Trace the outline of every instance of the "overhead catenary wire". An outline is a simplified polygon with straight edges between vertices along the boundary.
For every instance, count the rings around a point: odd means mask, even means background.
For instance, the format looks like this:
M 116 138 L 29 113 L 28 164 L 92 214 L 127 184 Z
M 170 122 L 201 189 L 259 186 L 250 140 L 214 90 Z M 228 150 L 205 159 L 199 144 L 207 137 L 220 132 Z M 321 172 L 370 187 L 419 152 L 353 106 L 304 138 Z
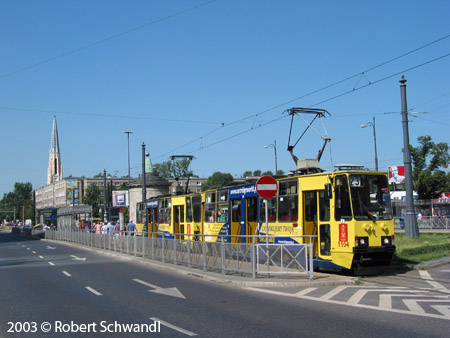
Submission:
M 14 71 L 0 75 L 0 79 L 2 79 L 16 74 L 42 65 L 62 58 L 64 57 L 81 51 L 95 46 L 114 39 L 128 34 L 147 27 L 183 14 L 189 12 L 217 1 L 218 0 L 211 0 L 206 2 L 171 14 L 144 24 L 119 33 L 88 44 L 78 48 L 76 48 L 61 54 L 47 59 L 30 65 Z
M 335 86 L 343 83 L 358 76 L 360 77 L 371 71 L 397 60 L 450 37 L 449 34 L 438 39 L 405 53 L 362 71 L 303 95 L 278 104 L 255 114 L 227 123 L 221 122 L 219 127 L 215 128 L 199 137 L 172 150 L 154 158 L 161 158 L 174 151 L 185 147 L 199 141 L 203 142 L 206 137 L 215 133 L 219 130 L 245 121 L 252 118 L 255 119 L 266 113 L 282 107 L 288 104 L 299 100 Z M 319 105 L 367 87 L 381 82 L 403 73 L 405 73 L 428 64 L 449 56 L 450 54 L 446 54 L 439 57 L 390 75 L 356 88 L 354 87 L 350 90 L 323 100 L 311 106 L 312 107 Z M 198 148 L 191 151 L 190 153 L 197 152 L 200 150 L 205 149 L 251 131 L 275 122 L 284 117 L 280 117 L 255 126 L 249 129 L 230 136 L 207 145 L 202 145 Z M 176 13 L 172 15 L 138 27 L 133 29 L 102 40 L 73 51 L 74 52 L 114 38 L 163 20 L 185 12 L 205 5 L 214 2 L 214 0 L 186 10 Z M 116 115 L 116 116 L 101 114 L 73 113 L 86 115 L 106 117 L 135 118 L 142 118 L 153 119 L 149 117 L 137 117 Z M 187 122 L 186 120 L 173 120 L 167 119 L 168 121 Z M 203 123 L 207 122 L 211 123 L 218 124 L 219 122 L 203 121 Z M 196 123 L 198 121 L 187 121 Z M 63 57 L 62 55 L 54 58 Z M 47 62 L 51 62 L 50 58 Z
M 408 72 L 450 56 L 450 53 L 448 53 L 406 69 L 392 74 L 379 79 L 362 86 L 344 92 L 321 101 L 310 106 L 309 108 L 320 105 L 321 104 L 336 99 L 378 83 L 385 81 L 391 78 Z M 163 154 L 153 157 L 154 159 L 163 158 L 177 150 L 184 148 L 196 142 L 201 140 L 226 126 L 229 126 L 258 116 L 292 102 L 296 100 L 291 100 L 284 103 L 280 104 L 256 114 L 253 114 L 247 117 L 228 123 L 222 123 L 220 127 L 210 131 L 195 139 Z M 273 119 L 258 125 L 237 133 L 230 136 L 206 145 L 202 145 L 195 149 L 186 152 L 186 154 L 192 154 L 211 147 L 250 132 L 278 121 L 287 117 L 289 117 L 286 115 Z M 136 165 L 131 168 L 138 168 L 141 165 Z M 309 93 L 301 97 L 304 97 L 311 95 Z M 322 87 L 324 88 L 328 88 L 333 85 Z M 373 67 L 370 69 L 374 69 L 378 67 Z M 342 81 L 338 81 L 337 83 L 342 83 Z M 387 64 L 385 62 L 381 64 Z M 314 91 L 313 93 L 318 91 Z
M 450 56 L 450 53 L 449 53 L 433 59 L 403 70 L 390 75 L 369 83 L 363 86 L 356 88 L 344 92 L 321 101 L 310 106 L 309 108 L 314 107 L 329 101 L 339 98 L 362 89 L 366 88 L 370 86 L 387 80 L 393 77 L 400 75 L 429 64 L 435 62 L 444 58 Z M 233 135 L 205 146 L 203 146 L 189 152 L 191 154 L 214 145 L 224 142 L 228 140 L 247 133 L 259 128 L 275 122 L 288 116 L 283 116 L 283 117 L 274 119 L 267 122 L 262 125 L 255 127 L 250 128 L 246 130 Z M 206 134 L 192 141 L 177 148 L 177 150 L 182 148 L 199 140 L 206 136 Z M 249 116 L 251 117 L 244 118 L 234 122 L 233 123 L 239 122 L 262 114 L 270 110 L 266 110 L 260 113 Z M 172 151 L 172 150 L 161 155 L 154 157 L 157 158 L 162 158 Z M 287 103 L 276 106 L 281 107 Z M 207 132 L 208 135 L 213 132 Z M 231 124 L 226 124 L 227 127 Z M 292 101 L 287 102 L 291 103 Z

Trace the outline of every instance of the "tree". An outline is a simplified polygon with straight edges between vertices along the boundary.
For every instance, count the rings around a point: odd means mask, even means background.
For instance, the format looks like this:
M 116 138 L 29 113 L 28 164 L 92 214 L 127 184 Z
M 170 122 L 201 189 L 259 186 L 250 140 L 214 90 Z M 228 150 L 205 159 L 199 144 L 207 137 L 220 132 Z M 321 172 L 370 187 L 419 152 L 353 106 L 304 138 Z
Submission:
M 212 176 L 210 176 L 206 182 L 202 184 L 202 191 L 206 191 L 205 190 L 217 188 L 225 186 L 233 181 L 233 176 L 229 173 L 214 172 Z
M 276 175 L 279 176 L 283 176 L 284 175 L 284 171 L 279 169 L 278 168 Z
M 173 161 L 168 161 L 161 163 L 153 165 L 155 171 L 160 177 L 165 178 L 186 177 L 190 174 L 189 167 L 191 162 L 192 161 L 186 158 L 182 158 L 184 159 Z
M 14 191 L 4 194 L 3 198 L 0 202 L 0 210 L 16 210 L 16 218 L 22 218 L 23 215 L 25 219 L 32 219 L 33 212 L 32 191 L 32 185 L 30 182 L 22 183 L 16 182 L 14 185 Z M 13 218 L 13 214 L 8 214 L 6 218 L 9 220 Z
M 247 178 L 246 177 L 252 176 L 252 172 L 250 171 L 245 171 L 242 175 L 243 178 Z
M 269 176 L 274 176 L 273 172 L 270 170 L 266 171 L 261 173 L 261 170 L 257 170 L 253 171 L 245 171 L 242 175 L 243 178 L 255 176 L 253 177 L 262 176 L 268 175 Z M 279 176 L 283 176 L 284 174 L 283 170 L 278 169 L 276 175 Z
M 261 170 L 254 170 L 253 172 L 253 176 L 258 177 L 256 176 L 261 176 Z
M 419 147 L 414 147 L 410 146 L 413 165 L 413 185 L 418 194 L 420 199 L 430 199 L 438 197 L 441 192 L 446 192 L 450 191 L 450 174 L 446 174 L 443 168 L 448 168 L 450 162 L 449 145 L 443 142 L 435 144 L 429 135 L 418 137 Z
M 99 212 L 99 208 L 103 205 L 101 192 L 98 186 L 94 184 L 90 184 L 86 190 L 84 200 L 83 198 L 83 203 L 87 205 L 91 205 L 93 209 L 93 217 L 99 217 L 100 213 Z

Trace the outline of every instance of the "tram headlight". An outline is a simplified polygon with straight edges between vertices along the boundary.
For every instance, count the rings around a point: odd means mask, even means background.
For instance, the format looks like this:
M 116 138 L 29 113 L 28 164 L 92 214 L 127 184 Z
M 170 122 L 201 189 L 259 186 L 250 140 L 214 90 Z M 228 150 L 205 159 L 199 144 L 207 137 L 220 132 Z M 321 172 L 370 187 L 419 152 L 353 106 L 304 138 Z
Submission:
M 364 247 L 365 247 L 369 245 L 369 241 L 368 237 L 355 237 L 355 246 Z
M 382 236 L 382 245 L 385 246 L 389 246 L 393 244 L 392 241 L 392 237 L 390 236 Z

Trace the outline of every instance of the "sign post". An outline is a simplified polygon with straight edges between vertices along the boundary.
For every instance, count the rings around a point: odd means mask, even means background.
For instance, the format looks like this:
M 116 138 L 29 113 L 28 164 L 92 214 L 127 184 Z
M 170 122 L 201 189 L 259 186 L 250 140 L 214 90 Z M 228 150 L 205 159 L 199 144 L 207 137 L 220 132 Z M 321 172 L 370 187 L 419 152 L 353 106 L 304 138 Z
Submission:
M 269 240 L 268 215 L 268 203 L 267 199 L 269 199 L 275 196 L 278 190 L 278 186 L 276 181 L 273 177 L 269 176 L 263 176 L 256 182 L 256 190 L 259 196 L 264 199 L 265 209 L 266 233 L 266 255 L 268 260 L 266 265 L 269 271 L 269 252 L 268 248 Z

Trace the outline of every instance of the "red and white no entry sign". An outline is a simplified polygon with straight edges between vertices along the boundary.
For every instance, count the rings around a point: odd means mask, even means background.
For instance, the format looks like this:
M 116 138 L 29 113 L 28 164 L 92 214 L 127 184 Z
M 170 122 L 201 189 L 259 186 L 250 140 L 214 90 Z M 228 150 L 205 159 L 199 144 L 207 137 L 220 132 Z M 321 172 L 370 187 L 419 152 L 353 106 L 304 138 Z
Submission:
M 275 196 L 277 192 L 278 188 L 277 182 L 276 181 L 273 177 L 269 176 L 263 176 L 257 181 L 256 186 L 256 190 L 259 196 L 266 199 L 269 199 Z

